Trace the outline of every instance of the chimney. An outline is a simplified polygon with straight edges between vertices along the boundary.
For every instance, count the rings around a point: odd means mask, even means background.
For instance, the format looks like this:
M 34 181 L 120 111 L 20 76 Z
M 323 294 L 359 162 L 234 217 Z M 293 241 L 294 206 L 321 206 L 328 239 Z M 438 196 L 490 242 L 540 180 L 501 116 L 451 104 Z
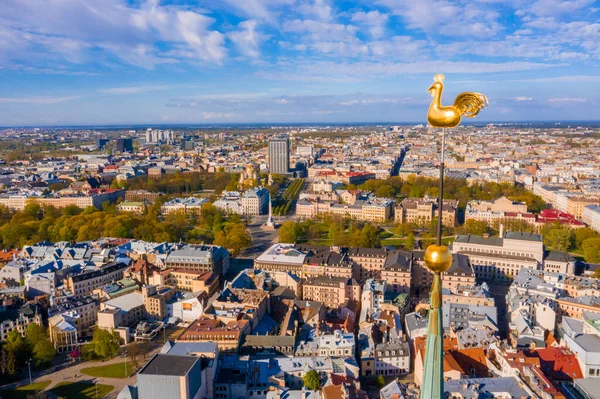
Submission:
M 504 225 L 501 223 L 499 227 L 499 237 L 502 238 L 503 238 L 504 234 Z
M 484 233 L 482 236 L 482 238 L 487 239 L 489 238 L 489 234 L 488 233 Z

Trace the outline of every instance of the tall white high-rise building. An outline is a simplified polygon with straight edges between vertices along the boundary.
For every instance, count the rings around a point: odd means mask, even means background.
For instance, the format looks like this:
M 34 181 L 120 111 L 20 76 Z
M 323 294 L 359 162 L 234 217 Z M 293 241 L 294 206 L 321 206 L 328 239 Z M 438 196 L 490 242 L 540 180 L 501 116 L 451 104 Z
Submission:
M 282 137 L 269 139 L 269 167 L 270 173 L 282 174 L 286 174 L 289 172 L 290 152 L 290 146 L 289 137 L 286 136 Z

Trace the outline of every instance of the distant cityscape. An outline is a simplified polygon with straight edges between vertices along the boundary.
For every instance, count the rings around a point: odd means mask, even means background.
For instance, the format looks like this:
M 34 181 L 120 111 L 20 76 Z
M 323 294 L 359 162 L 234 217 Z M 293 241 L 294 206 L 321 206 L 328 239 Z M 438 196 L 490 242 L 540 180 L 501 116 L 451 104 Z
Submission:
M 443 204 L 438 203 L 439 132 L 422 125 L 291 126 L 208 128 L 8 128 L 0 132 L 0 306 L 3 394 L 39 381 L 38 391 L 58 395 L 78 385 L 114 398 L 418 398 L 423 377 L 429 295 L 434 275 L 424 266 L 424 249 L 434 241 L 438 210 L 441 205 L 443 242 L 452 246 L 453 263 L 443 277 L 444 389 L 454 397 L 588 398 L 600 381 L 600 211 L 600 129 L 594 124 L 528 126 L 501 124 L 453 128 L 446 140 L 446 181 Z

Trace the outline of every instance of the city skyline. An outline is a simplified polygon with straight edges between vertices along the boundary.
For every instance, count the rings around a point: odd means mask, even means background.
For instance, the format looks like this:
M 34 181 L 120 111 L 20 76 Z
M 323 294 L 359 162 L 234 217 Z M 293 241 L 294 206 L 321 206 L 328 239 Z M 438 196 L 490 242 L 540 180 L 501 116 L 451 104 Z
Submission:
M 600 24 L 594 22 L 599 12 L 591 0 L 528 0 L 466 2 L 429 0 L 416 3 L 399 0 L 381 0 L 374 2 L 296 1 L 292 0 L 238 1 L 86 1 L 75 5 L 56 1 L 7 1 L 0 11 L 0 125 L 55 125 L 295 123 L 424 122 L 430 98 L 426 90 L 436 72 L 446 73 L 447 91 L 442 102 L 449 103 L 460 91 L 482 91 L 490 98 L 490 108 L 479 122 L 571 120 L 594 120 L 600 76 L 598 70 Z

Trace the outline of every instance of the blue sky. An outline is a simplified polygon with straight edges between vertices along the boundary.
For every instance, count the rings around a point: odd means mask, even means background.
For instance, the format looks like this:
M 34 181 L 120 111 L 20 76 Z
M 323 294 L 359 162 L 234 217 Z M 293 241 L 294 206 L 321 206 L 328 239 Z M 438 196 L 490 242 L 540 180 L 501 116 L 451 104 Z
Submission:
M 460 91 L 480 91 L 488 96 L 491 106 L 477 118 L 481 121 L 542 120 L 599 120 L 600 55 L 600 2 L 592 0 L 338 0 L 129 0 L 2 0 L 0 8 L 0 125 L 131 124 L 274 122 L 423 122 L 430 99 L 427 90 L 435 73 L 446 73 L 444 103 L 451 103 Z

